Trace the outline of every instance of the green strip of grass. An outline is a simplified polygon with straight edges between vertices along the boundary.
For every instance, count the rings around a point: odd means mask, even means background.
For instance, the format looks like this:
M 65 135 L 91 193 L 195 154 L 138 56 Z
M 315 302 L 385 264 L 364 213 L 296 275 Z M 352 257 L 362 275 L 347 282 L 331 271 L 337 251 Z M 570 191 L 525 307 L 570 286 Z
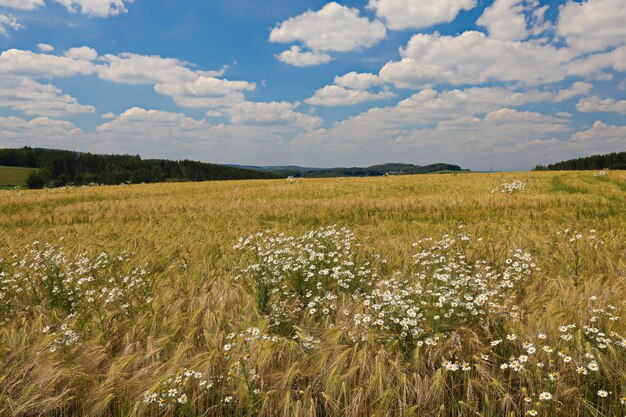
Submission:
M 0 166 L 0 187 L 26 186 L 26 180 L 31 172 L 33 171 L 33 168 L 11 167 Z

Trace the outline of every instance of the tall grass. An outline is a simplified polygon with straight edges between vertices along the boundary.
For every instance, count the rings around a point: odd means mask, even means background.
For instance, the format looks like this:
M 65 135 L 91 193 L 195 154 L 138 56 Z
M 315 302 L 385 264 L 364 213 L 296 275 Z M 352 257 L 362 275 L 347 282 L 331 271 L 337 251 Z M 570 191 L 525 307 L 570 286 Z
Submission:
M 512 415 L 623 416 L 626 391 L 626 350 L 621 346 L 626 326 L 621 313 L 626 297 L 626 199 L 622 187 L 626 174 L 614 171 L 601 180 L 588 181 L 590 172 L 440 175 L 380 178 L 175 184 L 60 189 L 22 192 L 0 190 L 0 271 L 4 294 L 0 335 L 0 415 L 92 416 L 181 415 L 233 416 L 237 415 L 356 416 L 366 415 L 447 416 L 508 416 Z M 515 252 L 522 256 L 533 272 L 518 280 L 511 280 Z M 526 184 L 522 193 L 491 193 L 493 189 L 517 179 Z M 336 234 L 313 235 L 334 225 Z M 563 190 L 563 184 L 584 192 Z M 254 237 L 243 246 L 239 238 Z

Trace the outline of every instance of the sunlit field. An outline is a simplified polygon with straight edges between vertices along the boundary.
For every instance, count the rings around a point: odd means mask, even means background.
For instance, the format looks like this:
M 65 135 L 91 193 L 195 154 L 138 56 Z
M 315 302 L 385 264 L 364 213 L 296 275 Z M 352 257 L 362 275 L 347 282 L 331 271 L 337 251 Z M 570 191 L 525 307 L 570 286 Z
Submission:
M 33 169 L 27 168 L 14 167 L 10 167 L 0 166 L 0 189 L 18 186 L 26 186 L 26 180 Z
M 621 416 L 626 414 L 626 185 L 626 171 L 600 173 L 587 171 L 478 174 L 163 184 L 52 189 L 37 191 L 0 190 L 0 415 L 105 416 Z

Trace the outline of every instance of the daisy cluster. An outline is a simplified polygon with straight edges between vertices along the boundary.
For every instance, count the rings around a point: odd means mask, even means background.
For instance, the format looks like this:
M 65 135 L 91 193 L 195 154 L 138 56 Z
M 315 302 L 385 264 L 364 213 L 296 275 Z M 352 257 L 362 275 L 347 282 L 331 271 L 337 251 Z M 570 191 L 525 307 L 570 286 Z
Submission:
M 413 343 L 431 345 L 436 344 L 436 337 L 448 335 L 463 327 L 480 329 L 488 322 L 493 324 L 495 320 L 517 315 L 518 310 L 514 299 L 524 283 L 538 268 L 530 254 L 518 249 L 512 251 L 501 266 L 482 259 L 471 260 L 466 249 L 471 239 L 466 233 L 455 236 L 445 235 L 439 240 L 424 239 L 414 245 L 420 249 L 414 256 L 415 273 L 406 279 L 397 275 L 389 279 L 376 282 L 372 291 L 361 295 L 364 311 L 354 316 L 355 323 L 380 332 L 387 338 Z
M 509 183 L 503 183 L 493 189 L 492 192 L 493 194 L 498 193 L 502 193 L 511 194 L 519 192 L 525 192 L 526 185 L 523 181 L 516 180 Z
M 555 331 L 522 336 L 512 332 L 489 341 L 480 353 L 474 352 L 465 356 L 455 353 L 456 358 L 441 362 L 441 368 L 452 376 L 456 374 L 465 379 L 464 373 L 469 378 L 488 373 L 500 381 L 506 381 L 516 389 L 518 407 L 527 415 L 548 415 L 552 403 L 571 398 L 573 392 L 579 393 L 581 399 L 595 404 L 597 409 L 603 409 L 607 398 L 622 390 L 623 378 L 620 371 L 610 364 L 622 362 L 626 357 L 626 339 L 610 329 L 618 319 L 616 306 L 609 305 L 603 308 L 590 307 L 591 316 L 586 325 L 571 323 L 560 325 Z M 620 399 L 623 406 L 626 402 Z
M 264 384 L 255 364 L 257 361 L 256 352 L 263 349 L 271 348 L 277 340 L 277 336 L 271 336 L 256 327 L 250 327 L 241 332 L 232 332 L 226 335 L 221 347 L 223 361 L 216 361 L 208 372 L 202 372 L 192 369 L 185 369 L 161 382 L 157 389 L 145 391 L 143 403 L 147 405 L 156 404 L 161 408 L 190 409 L 191 403 L 219 404 L 225 406 L 234 402 L 238 398 L 244 401 L 248 399 L 254 399 L 262 393 Z
M 146 308 L 152 300 L 152 276 L 147 267 L 132 267 L 131 254 L 124 252 L 114 255 L 104 252 L 94 256 L 84 253 L 70 258 L 59 244 L 55 245 L 35 242 L 19 253 L 0 263 L 0 316 L 5 322 L 21 312 L 27 312 L 42 306 L 59 310 L 69 315 L 76 316 L 78 321 L 84 321 L 96 312 L 105 312 L 115 315 L 129 316 L 141 309 Z
M 352 297 L 363 291 L 364 287 L 377 280 L 377 275 L 369 261 L 365 261 L 359 267 L 355 248 L 360 245 L 356 243 L 354 235 L 349 229 L 332 226 L 308 232 L 300 236 L 285 236 L 284 234 L 260 233 L 241 239 L 234 248 L 253 255 L 252 263 L 241 271 L 243 277 L 250 278 L 254 284 L 258 310 L 269 317 L 271 328 L 286 328 L 290 333 L 292 325 L 306 318 L 319 322 L 334 320 L 340 300 L 343 296 Z

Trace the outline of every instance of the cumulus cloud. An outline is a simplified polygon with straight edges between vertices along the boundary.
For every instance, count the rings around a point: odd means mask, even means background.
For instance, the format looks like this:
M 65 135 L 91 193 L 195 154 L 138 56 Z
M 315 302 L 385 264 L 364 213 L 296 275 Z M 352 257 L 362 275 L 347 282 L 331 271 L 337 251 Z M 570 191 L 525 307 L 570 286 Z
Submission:
M 162 94 L 170 96 L 179 106 L 204 108 L 219 107 L 225 107 L 245 100 L 244 92 L 254 90 L 257 85 L 246 81 L 232 81 L 212 76 L 223 74 L 224 70 L 216 71 L 195 71 L 189 68 L 189 64 L 173 58 L 163 58 L 159 56 L 149 56 L 127 53 L 117 55 L 106 55 L 100 59 L 106 64 L 98 66 L 98 74 L 102 79 L 124 84 L 153 84 L 156 92 Z
M 127 13 L 126 5 L 131 3 L 135 0 L 53 0 L 64 6 L 70 13 L 81 13 L 97 17 L 103 17 L 116 16 L 120 14 Z M 33 10 L 46 4 L 45 0 L 0 0 L 0 6 L 24 10 Z
M 0 74 L 27 76 L 38 78 L 67 77 L 78 75 L 86 75 L 94 73 L 96 69 L 95 65 L 88 61 L 84 60 L 45 54 L 40 54 L 29 51 L 12 49 L 1 52 L 0 56 Z
M 593 84 L 587 82 L 583 82 L 579 81 L 574 83 L 570 88 L 560 90 L 552 95 L 552 101 L 557 102 L 568 100 L 575 97 L 588 94 L 593 89 Z
M 21 77 L 0 77 L 0 107 L 10 108 L 31 116 L 37 116 L 60 117 L 72 114 L 87 113 L 93 113 L 96 109 L 92 106 L 80 105 L 75 98 L 65 94 L 58 88 L 50 84 L 41 84 L 32 79 Z
M 398 30 L 412 28 L 418 29 L 432 26 L 439 23 L 450 22 L 454 20 L 460 11 L 473 9 L 476 4 L 476 0 L 370 0 L 367 7 L 375 10 L 378 17 L 384 20 L 389 29 Z
M 155 91 L 172 97 L 179 106 L 186 107 L 210 108 L 215 107 L 226 107 L 245 100 L 244 92 L 254 90 L 257 86 L 253 83 L 242 81 L 234 81 L 203 76 L 199 76 L 195 80 L 188 82 L 173 82 L 158 84 L 155 85 Z
M 358 90 L 350 89 L 337 85 L 328 85 L 316 91 L 313 96 L 305 100 L 306 103 L 311 105 L 330 106 L 336 106 L 351 105 L 371 101 L 390 99 L 396 95 L 389 91 L 382 91 L 377 93 L 373 93 L 365 90 Z
M 626 9 L 623 0 L 588 0 L 581 3 L 569 0 L 560 10 L 557 27 L 557 33 L 564 38 L 569 45 L 577 50 L 589 52 L 603 50 L 607 48 L 626 44 Z
M 583 90 L 580 86 L 573 87 L 569 89 L 552 91 L 542 91 L 538 90 L 518 91 L 500 87 L 476 87 L 464 89 L 456 89 L 439 92 L 432 89 L 426 89 L 419 92 L 391 107 L 373 108 L 336 124 L 335 128 L 345 131 L 345 137 L 358 137 L 362 135 L 377 137 L 383 137 L 393 132 L 414 128 L 419 125 L 428 125 L 439 121 L 454 120 L 466 117 L 472 118 L 503 108 L 511 108 L 528 104 L 549 101 L 556 102 L 562 100 L 564 96 L 571 95 L 578 89 Z
M 583 131 L 576 132 L 572 137 L 572 144 L 578 152 L 579 156 L 591 153 L 600 153 L 619 152 L 624 150 L 624 139 L 626 136 L 626 126 L 613 125 L 607 124 L 601 121 L 596 121 L 591 128 Z
M 341 76 L 335 77 L 334 84 L 342 87 L 360 90 L 366 90 L 374 86 L 381 85 L 383 82 L 378 75 L 369 73 L 358 73 L 353 71 Z
M 580 100 L 576 105 L 576 109 L 580 112 L 586 113 L 605 112 L 612 112 L 622 114 L 626 114 L 626 100 L 617 100 L 609 98 L 603 99 L 597 96 L 587 97 Z
M 412 37 L 405 48 L 401 49 L 402 60 L 388 63 L 381 69 L 380 75 L 383 80 L 404 88 L 418 88 L 427 87 L 441 83 L 449 83 L 453 85 L 472 84 L 479 84 L 491 81 L 520 82 L 531 85 L 561 81 L 565 77 L 567 64 L 576 56 L 572 51 L 532 42 L 520 42 L 492 39 L 479 32 L 467 31 L 458 36 L 444 36 L 437 34 L 417 34 Z
M 613 69 L 619 72 L 626 71 L 626 45 L 607 52 L 597 53 L 583 56 L 574 60 L 567 64 L 565 68 L 567 75 L 574 76 L 590 76 L 599 79 L 611 79 L 612 75 L 602 72 L 603 69 Z
M 106 64 L 98 66 L 98 74 L 102 79 L 125 84 L 149 84 L 170 83 L 193 82 L 198 76 L 192 70 L 188 68 L 184 62 L 174 58 L 163 58 L 159 56 L 152 56 L 129 53 L 122 53 L 118 55 L 107 54 L 100 58 Z
M 52 45 L 44 43 L 39 43 L 37 46 L 40 51 L 43 52 L 52 52 L 56 49 Z
M 85 14 L 100 17 L 116 16 L 127 12 L 126 4 L 131 4 L 134 0 L 54 0 L 66 7 L 70 12 L 75 13 L 79 12 Z
M 362 47 L 371 47 L 387 36 L 384 25 L 378 21 L 370 21 L 365 17 L 361 17 L 358 10 L 330 2 L 318 11 L 314 12 L 310 10 L 298 16 L 289 19 L 277 25 L 270 33 L 270 42 L 284 43 L 301 42 L 313 51 L 326 51 L 347 52 Z
M 19 30 L 25 28 L 13 15 L 8 15 L 0 14 L 0 35 L 4 36 L 8 35 L 8 30 L 10 29 L 15 30 Z
M 83 132 L 72 123 L 65 121 L 52 119 L 45 117 L 35 118 L 31 120 L 27 120 L 17 117 L 0 117 L 0 133 L 3 146 L 14 147 L 29 145 L 30 146 L 76 146 L 76 138 L 80 138 Z
M 492 5 L 486 8 L 476 23 L 481 26 L 485 26 L 488 30 L 490 38 L 512 41 L 524 40 L 531 34 L 537 35 L 546 30 L 549 26 L 544 20 L 544 16 L 549 6 L 540 6 L 538 0 L 495 0 Z
M 144 137 L 146 126 L 149 126 L 151 132 L 159 132 L 159 136 L 166 136 L 175 134 L 181 131 L 196 131 L 207 127 L 206 122 L 193 119 L 181 113 L 177 113 L 154 110 L 148 110 L 138 107 L 134 107 L 125 111 L 112 121 L 101 125 L 96 130 L 101 133 L 112 132 L 128 134 L 134 136 L 138 134 Z M 136 128 L 141 126 L 141 130 Z M 149 139 L 149 135 L 145 138 Z
M 24 10 L 32 10 L 41 6 L 45 5 L 45 0 L 0 0 L 0 6 L 5 7 Z
M 298 46 L 294 45 L 289 49 L 275 56 L 278 60 L 287 64 L 299 67 L 313 66 L 323 64 L 330 62 L 331 58 L 328 54 L 322 53 L 320 52 L 304 51 Z
M 294 111 L 296 104 L 285 102 L 243 102 L 233 106 L 227 111 L 230 115 L 232 123 L 237 124 L 279 124 L 308 129 L 316 128 L 323 122 L 319 117 Z
M 72 48 L 65 52 L 65 56 L 69 58 L 77 60 L 94 61 L 98 56 L 97 50 L 86 46 L 82 47 Z

